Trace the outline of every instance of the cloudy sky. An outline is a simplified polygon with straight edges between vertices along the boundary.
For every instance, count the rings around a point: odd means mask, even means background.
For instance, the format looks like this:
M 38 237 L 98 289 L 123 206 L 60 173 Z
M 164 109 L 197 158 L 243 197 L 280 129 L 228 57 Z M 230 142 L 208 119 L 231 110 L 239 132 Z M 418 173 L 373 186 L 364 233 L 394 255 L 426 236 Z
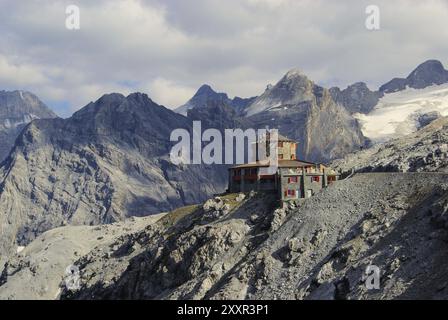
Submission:
M 65 117 L 105 93 L 142 91 L 148 93 L 153 100 L 170 108 L 178 106 L 187 101 L 201 84 L 206 83 L 232 97 L 236 95 L 246 97 L 261 94 L 268 83 L 276 83 L 288 69 L 299 67 L 314 81 L 325 86 L 344 86 L 357 81 L 365 81 L 373 89 L 396 76 L 405 76 L 418 64 L 428 59 L 438 59 L 448 66 L 448 0 L 442 0 L 372 0 L 368 1 L 352 0 L 343 1 L 325 0 L 88 0 L 81 1 L 47 0 L 0 0 L 0 90 L 22 89 L 34 92 L 60 115 Z M 69 30 L 65 27 L 66 5 L 75 4 L 81 9 L 81 30 Z M 366 6 L 371 4 L 380 7 L 381 29 L 375 32 L 365 28 Z

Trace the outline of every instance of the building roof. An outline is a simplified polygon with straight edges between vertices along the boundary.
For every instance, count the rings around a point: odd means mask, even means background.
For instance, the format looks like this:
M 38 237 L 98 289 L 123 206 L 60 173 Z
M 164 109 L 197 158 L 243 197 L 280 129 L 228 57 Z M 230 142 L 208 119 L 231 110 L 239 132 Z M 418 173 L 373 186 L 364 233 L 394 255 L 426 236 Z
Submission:
M 306 167 L 315 166 L 319 164 L 315 163 L 314 163 L 301 160 L 278 160 L 279 166 L 279 167 L 283 168 L 287 168 Z
M 301 160 L 278 160 L 278 167 L 283 168 L 291 168 L 308 167 L 315 166 L 318 164 Z M 267 160 L 263 161 L 258 161 L 245 164 L 238 165 L 230 168 L 231 169 L 255 168 L 258 167 L 269 167 L 271 163 Z
M 278 134 L 278 141 L 281 142 L 291 142 L 296 143 L 298 142 L 285 136 L 279 133 Z M 255 142 L 263 142 L 265 141 L 265 137 L 264 136 L 260 138 L 262 139 L 259 139 Z
M 278 137 L 278 141 L 281 142 L 292 142 L 297 143 L 296 141 L 287 137 L 282 135 L 279 132 Z

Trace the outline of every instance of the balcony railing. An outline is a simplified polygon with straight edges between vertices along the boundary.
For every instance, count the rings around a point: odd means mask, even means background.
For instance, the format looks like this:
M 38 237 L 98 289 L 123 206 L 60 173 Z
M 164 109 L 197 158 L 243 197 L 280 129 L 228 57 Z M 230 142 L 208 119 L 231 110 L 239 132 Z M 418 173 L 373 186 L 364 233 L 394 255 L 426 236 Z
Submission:
M 251 174 L 249 175 L 244 175 L 244 180 L 257 180 L 257 174 Z

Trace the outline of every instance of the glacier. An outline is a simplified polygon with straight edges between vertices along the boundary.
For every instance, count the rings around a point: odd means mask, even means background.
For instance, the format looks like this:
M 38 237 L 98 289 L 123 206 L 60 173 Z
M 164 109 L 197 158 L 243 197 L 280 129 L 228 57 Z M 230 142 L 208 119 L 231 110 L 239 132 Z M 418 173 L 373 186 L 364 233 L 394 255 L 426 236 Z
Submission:
M 380 143 L 412 133 L 419 129 L 418 117 L 431 112 L 438 112 L 442 116 L 448 116 L 448 84 L 430 86 L 423 89 L 414 89 L 409 87 L 404 90 L 384 95 L 369 114 L 354 113 L 354 117 L 360 122 L 363 134 L 367 137 L 374 143 Z

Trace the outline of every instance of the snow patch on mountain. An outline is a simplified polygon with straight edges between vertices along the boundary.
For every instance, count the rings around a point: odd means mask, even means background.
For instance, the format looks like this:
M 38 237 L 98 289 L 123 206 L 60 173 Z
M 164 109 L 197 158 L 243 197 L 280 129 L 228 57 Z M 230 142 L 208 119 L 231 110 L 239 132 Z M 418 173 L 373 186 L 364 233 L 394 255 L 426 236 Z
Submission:
M 250 109 L 247 113 L 247 116 L 256 115 L 254 114 L 260 113 L 264 111 L 274 111 L 280 107 L 281 107 L 283 103 L 282 102 L 277 100 L 278 99 L 272 99 L 268 97 L 262 97 L 264 98 L 260 99 L 253 104 Z
M 448 116 L 448 84 L 430 86 L 422 89 L 407 88 L 402 91 L 386 94 L 368 115 L 359 113 L 354 114 L 361 124 L 363 134 L 375 143 L 380 143 L 415 132 L 421 125 L 418 120 L 422 116 L 431 113 L 437 112 L 442 116 Z

